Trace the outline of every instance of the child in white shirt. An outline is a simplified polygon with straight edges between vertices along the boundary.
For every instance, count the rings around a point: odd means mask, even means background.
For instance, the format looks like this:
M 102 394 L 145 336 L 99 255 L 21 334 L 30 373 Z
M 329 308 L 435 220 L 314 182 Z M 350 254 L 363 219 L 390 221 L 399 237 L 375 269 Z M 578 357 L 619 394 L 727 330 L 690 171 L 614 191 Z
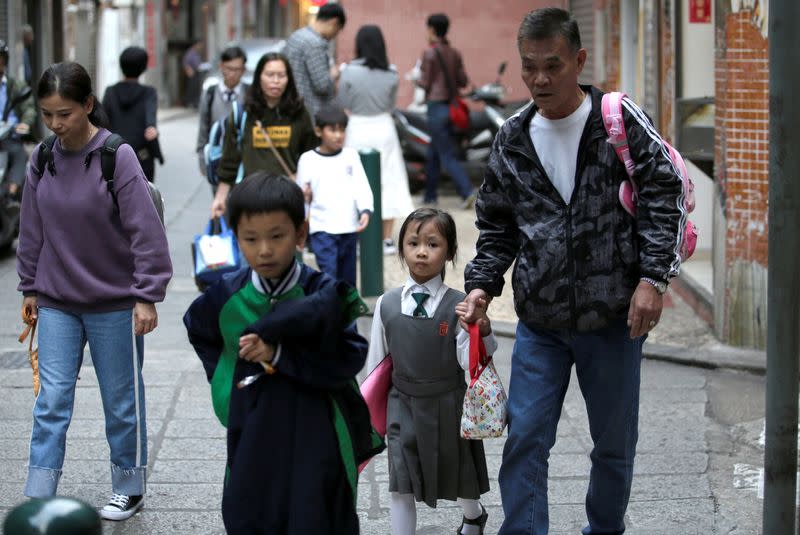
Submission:
M 300 158 L 297 171 L 297 182 L 303 189 L 310 204 L 310 242 L 320 271 L 356 286 L 356 251 L 358 234 L 366 228 L 373 210 L 373 195 L 357 151 L 343 146 L 348 119 L 342 107 L 330 106 L 322 107 L 315 117 L 315 132 L 322 142 L 318 148 L 304 153 Z

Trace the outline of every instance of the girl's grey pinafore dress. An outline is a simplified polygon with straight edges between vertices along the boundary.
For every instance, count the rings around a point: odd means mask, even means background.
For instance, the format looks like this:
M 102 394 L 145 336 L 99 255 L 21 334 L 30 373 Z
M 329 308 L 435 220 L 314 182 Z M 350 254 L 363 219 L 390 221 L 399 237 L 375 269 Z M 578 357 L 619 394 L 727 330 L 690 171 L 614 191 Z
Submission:
M 401 314 L 401 287 L 384 294 L 381 305 L 381 318 L 393 364 L 392 387 L 389 393 L 387 409 L 387 437 L 390 481 L 390 491 L 414 495 L 416 500 L 435 508 L 437 499 L 454 500 L 458 498 L 477 499 L 490 489 L 482 441 L 461 439 L 460 424 L 463 400 L 466 388 L 465 375 L 457 360 L 455 337 L 458 323 L 454 308 L 466 295 L 453 289 L 447 290 L 432 318 L 412 317 Z

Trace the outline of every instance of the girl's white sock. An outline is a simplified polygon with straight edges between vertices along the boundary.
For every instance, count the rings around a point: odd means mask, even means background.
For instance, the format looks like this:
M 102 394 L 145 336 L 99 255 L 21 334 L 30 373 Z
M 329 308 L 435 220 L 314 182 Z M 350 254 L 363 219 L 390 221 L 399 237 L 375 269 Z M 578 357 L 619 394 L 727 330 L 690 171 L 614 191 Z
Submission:
M 481 504 L 479 500 L 458 498 L 458 502 L 462 508 L 464 517 L 471 520 L 476 519 L 481 516 L 482 512 Z M 480 527 L 476 525 L 464 524 L 464 525 L 461 531 L 462 535 L 479 535 L 480 531 Z
M 392 535 L 415 535 L 416 529 L 416 507 L 413 494 L 402 494 L 395 492 L 390 492 L 390 513 L 391 519 Z

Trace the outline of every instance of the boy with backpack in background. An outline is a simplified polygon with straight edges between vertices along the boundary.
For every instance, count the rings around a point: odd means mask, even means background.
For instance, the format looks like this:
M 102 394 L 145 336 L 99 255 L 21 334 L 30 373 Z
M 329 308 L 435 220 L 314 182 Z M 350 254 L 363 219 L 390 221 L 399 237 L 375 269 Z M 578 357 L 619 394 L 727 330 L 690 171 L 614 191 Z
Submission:
M 150 182 L 154 182 L 155 161 L 157 160 L 163 165 L 164 159 L 160 148 L 156 123 L 158 100 L 156 88 L 138 83 L 138 78 L 146 71 L 148 60 L 148 53 L 142 47 L 127 47 L 121 54 L 119 60 L 124 79 L 116 84 L 107 88 L 103 98 L 102 105 L 108 116 L 111 131 L 120 135 L 134 150 L 146 177 Z
M 320 146 L 303 154 L 298 162 L 297 182 L 303 189 L 310 206 L 310 236 L 311 246 L 321 271 L 356 286 L 356 263 L 358 234 L 366 228 L 373 210 L 373 195 L 358 153 L 355 149 L 344 147 L 345 134 L 348 118 L 342 107 L 330 105 L 325 105 L 316 114 L 314 131 L 320 139 Z
M 201 174 L 207 176 L 206 146 L 210 141 L 210 135 L 215 123 L 230 116 L 235 101 L 240 107 L 244 105 L 245 97 L 249 85 L 240 81 L 245 71 L 246 57 L 245 51 L 236 45 L 225 49 L 221 52 L 219 66 L 222 77 L 222 83 L 212 85 L 201 95 L 199 107 L 199 120 L 196 150 L 198 157 Z M 221 153 L 221 135 L 218 144 Z

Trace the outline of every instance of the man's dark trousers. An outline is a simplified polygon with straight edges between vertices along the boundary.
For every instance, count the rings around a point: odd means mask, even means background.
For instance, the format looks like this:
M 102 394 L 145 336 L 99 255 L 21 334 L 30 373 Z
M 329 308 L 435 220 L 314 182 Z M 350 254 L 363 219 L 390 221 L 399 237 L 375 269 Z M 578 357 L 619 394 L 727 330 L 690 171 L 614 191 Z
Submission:
M 638 416 L 642 346 L 645 336 L 631 340 L 625 318 L 621 318 L 606 328 L 588 332 L 561 330 L 532 329 L 520 321 L 513 353 L 508 405 L 509 432 L 499 476 L 499 483 L 505 516 L 499 535 L 536 535 L 548 533 L 548 511 L 547 486 L 549 453 L 556 440 L 556 431 L 573 364 L 587 408 L 590 431 L 594 446 L 590 456 L 592 464 L 585 508 L 590 525 L 583 529 L 584 535 L 620 533 L 624 530 L 624 516 L 630 495 L 635 451 L 638 435 Z

